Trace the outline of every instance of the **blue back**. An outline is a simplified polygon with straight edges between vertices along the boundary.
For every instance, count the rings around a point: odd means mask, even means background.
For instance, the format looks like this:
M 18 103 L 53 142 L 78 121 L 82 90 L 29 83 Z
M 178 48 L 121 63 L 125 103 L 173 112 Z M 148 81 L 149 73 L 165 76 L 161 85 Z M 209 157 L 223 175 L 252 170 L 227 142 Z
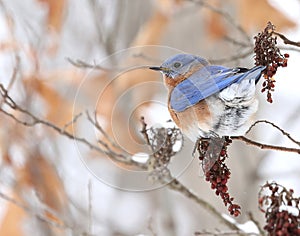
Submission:
M 181 82 L 175 87 L 171 93 L 170 98 L 170 102 L 171 108 L 178 112 L 182 111 L 204 99 L 212 95 L 221 91 L 234 83 L 238 83 L 243 80 L 246 79 L 250 80 L 254 79 L 258 81 L 261 75 L 261 72 L 266 68 L 263 66 L 258 66 L 251 69 L 243 72 L 242 73 L 240 68 L 230 69 L 222 66 L 211 65 L 204 67 L 194 73 L 189 77 Z

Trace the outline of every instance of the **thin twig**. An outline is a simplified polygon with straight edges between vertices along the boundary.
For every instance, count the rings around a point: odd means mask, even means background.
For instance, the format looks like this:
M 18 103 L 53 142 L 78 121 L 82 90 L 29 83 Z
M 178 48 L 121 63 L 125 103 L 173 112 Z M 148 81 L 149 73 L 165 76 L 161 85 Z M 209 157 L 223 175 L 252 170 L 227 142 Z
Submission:
M 137 65 L 121 67 L 109 67 L 111 68 L 101 66 L 95 63 L 94 64 L 90 64 L 81 60 L 76 60 L 76 61 L 70 58 L 67 58 L 65 59 L 69 62 L 74 66 L 80 68 L 86 68 L 102 70 L 106 72 L 122 72 L 117 75 L 119 76 L 123 73 L 127 73 L 127 72 L 139 69 L 147 69 L 152 65 Z
M 1 83 L 0 86 L 0 93 L 4 99 L 4 103 L 14 110 L 18 111 L 30 117 L 31 122 L 24 121 L 16 117 L 15 115 L 8 112 L 1 107 L 0 110 L 4 114 L 10 117 L 17 122 L 25 126 L 33 126 L 39 124 L 43 125 L 50 128 L 58 133 L 67 137 L 73 140 L 77 141 L 102 154 L 104 154 L 117 161 L 124 164 L 133 165 L 145 169 L 146 167 L 143 163 L 135 162 L 131 157 L 124 154 L 116 153 L 110 148 L 108 144 L 105 145 L 105 149 L 99 147 L 93 144 L 86 139 L 85 138 L 76 136 L 60 127 L 59 127 L 52 123 L 46 120 L 41 119 L 34 115 L 32 113 L 16 104 L 13 100 L 7 93 L 7 91 Z
M 252 140 L 243 136 L 232 136 L 231 139 L 235 140 L 239 140 L 245 142 L 246 144 L 255 146 L 260 148 L 261 149 L 266 149 L 280 151 L 295 153 L 300 154 L 300 149 L 295 148 L 291 148 L 280 146 L 266 144 L 255 141 Z
M 147 133 L 147 123 L 146 125 L 145 120 L 143 116 L 140 118 L 140 119 L 142 126 L 142 128 L 140 132 L 143 134 L 145 140 L 147 145 L 149 145 L 152 149 L 152 145 L 150 143 L 149 137 Z
M 79 113 L 73 117 L 73 119 L 69 122 L 64 125 L 62 129 L 62 132 L 66 130 L 70 125 L 72 125 L 77 122 L 78 118 L 82 116 L 82 112 Z
M 215 7 L 214 6 L 209 4 L 208 1 L 198 0 L 189 0 L 187 1 L 193 2 L 214 12 L 218 14 L 224 18 L 227 21 L 243 35 L 245 39 L 249 42 L 253 41 L 252 40 L 247 33 L 239 23 L 227 12 L 223 11 L 219 8 Z
M 55 216 L 56 219 L 53 219 L 52 218 L 47 216 L 47 212 L 39 213 L 35 211 L 34 212 L 31 208 L 11 197 L 2 192 L 0 192 L 0 198 L 22 209 L 32 215 L 37 219 L 53 227 L 60 229 L 66 230 L 70 230 L 77 234 L 78 235 L 93 236 L 93 235 L 87 232 L 79 230 L 77 226 L 70 225 L 63 221 L 56 215 L 53 216 Z M 53 212 L 50 213 L 53 215 Z M 60 220 L 58 221 L 59 220 L 55 220 L 58 219 Z
M 0 192 L 0 198 L 1 198 L 17 206 L 27 212 L 34 215 L 36 218 L 54 227 L 62 229 L 70 228 L 72 229 L 75 227 L 67 225 L 65 222 L 60 223 L 57 221 L 53 220 L 50 218 L 40 213 L 34 212 L 33 212 L 31 208 L 20 202 L 7 195 L 2 192 Z
M 74 66 L 80 68 L 88 68 L 101 70 L 109 72 L 109 71 L 113 71 L 116 69 L 112 68 L 106 68 L 97 64 L 90 64 L 85 62 L 81 60 L 74 60 L 70 58 L 66 58 L 66 60 Z
M 221 213 L 214 207 L 212 205 L 195 194 L 184 185 L 177 179 L 174 178 L 167 186 L 171 189 L 176 191 L 182 194 L 188 198 L 192 200 L 208 211 L 210 213 L 215 216 L 218 220 L 229 228 L 235 230 L 239 230 L 239 228 L 233 223 L 227 219 L 223 217 L 222 213 Z
M 258 120 L 252 124 L 246 133 L 249 133 L 256 125 L 260 123 L 264 123 L 268 124 L 272 126 L 278 130 L 291 141 L 299 146 L 300 146 L 300 141 L 295 140 L 291 135 L 281 128 L 272 122 L 265 120 Z
M 86 115 L 88 120 L 108 141 L 108 142 L 113 145 L 112 146 L 120 150 L 122 150 L 122 148 L 107 134 L 99 123 L 96 117 L 96 112 L 94 112 L 94 119 L 92 119 L 92 118 L 88 111 L 86 111 Z M 102 142 L 100 141 L 99 141 L 100 143 Z
M 204 230 L 206 231 L 199 231 L 194 233 L 195 236 L 226 236 L 230 236 L 234 235 L 239 236 L 261 236 L 260 234 L 254 233 L 247 233 L 240 230 L 228 231 L 208 231 Z
M 288 39 L 287 37 L 282 34 L 277 32 L 274 32 L 272 33 L 278 36 L 282 39 L 284 44 L 292 45 L 298 47 L 300 47 L 300 42 L 296 42 Z

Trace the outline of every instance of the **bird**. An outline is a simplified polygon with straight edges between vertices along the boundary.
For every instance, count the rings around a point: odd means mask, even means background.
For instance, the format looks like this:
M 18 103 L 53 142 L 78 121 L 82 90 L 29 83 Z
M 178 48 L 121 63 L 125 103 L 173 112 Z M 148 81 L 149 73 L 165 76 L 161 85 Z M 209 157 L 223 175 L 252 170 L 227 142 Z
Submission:
M 245 135 L 246 131 L 250 128 L 252 120 L 258 109 L 258 100 L 256 97 L 256 85 L 261 77 L 266 67 L 258 65 L 250 69 L 242 67 L 230 68 L 219 65 L 212 65 L 205 58 L 191 54 L 177 54 L 167 59 L 159 66 L 151 66 L 149 69 L 161 72 L 163 76 L 164 83 L 168 91 L 168 109 L 172 119 L 178 127 L 191 141 L 195 142 L 201 138 L 206 138 L 232 136 L 240 136 Z

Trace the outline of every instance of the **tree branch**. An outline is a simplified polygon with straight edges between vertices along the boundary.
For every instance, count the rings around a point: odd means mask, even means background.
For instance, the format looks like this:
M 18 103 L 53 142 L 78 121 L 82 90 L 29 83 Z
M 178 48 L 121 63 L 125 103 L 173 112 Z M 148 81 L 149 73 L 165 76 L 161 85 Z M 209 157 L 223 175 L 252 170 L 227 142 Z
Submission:
M 193 2 L 214 12 L 220 15 L 221 16 L 235 28 L 239 31 L 247 41 L 251 43 L 252 39 L 238 22 L 227 12 L 223 11 L 219 8 L 215 7 L 214 6 L 209 4 L 208 1 L 200 0 L 189 0 L 187 1 Z
M 2 192 L 0 192 L 0 198 L 1 198 L 17 206 L 27 212 L 28 212 L 32 214 L 38 219 L 48 224 L 57 228 L 65 229 L 68 228 L 72 228 L 74 227 L 70 226 L 63 222 L 64 223 L 58 223 L 58 222 L 53 220 L 50 218 L 49 218 L 43 214 L 35 212 L 33 212 L 31 208 L 20 202 L 10 197 Z M 58 218 L 60 217 L 55 216 Z M 50 213 L 53 214 L 53 212 Z
M 214 231 L 208 231 L 204 230 L 206 231 L 199 231 L 194 233 L 195 236 L 201 236 L 199 235 L 208 236 L 230 236 L 234 235 L 243 236 L 259 236 L 261 235 L 256 233 L 250 232 L 252 233 L 246 233 L 240 230 L 228 231 L 218 231 L 220 230 Z
M 111 145 L 119 150 L 122 150 L 120 146 L 106 133 L 99 123 L 96 117 L 96 111 L 94 114 L 94 119 L 92 119 L 92 118 L 88 111 L 86 111 L 86 115 L 89 122 L 104 136 L 108 141 Z M 100 140 L 98 140 L 99 143 L 103 142 Z
M 188 198 L 192 200 L 205 209 L 210 213 L 216 217 L 221 223 L 225 225 L 229 228 L 235 230 L 239 230 L 239 228 L 233 223 L 227 219 L 223 217 L 222 213 L 221 213 L 214 207 L 209 203 L 206 201 L 202 199 L 191 191 L 177 179 L 174 178 L 167 186 L 171 189 L 176 191 L 182 194 Z
M 58 215 L 54 215 L 53 211 L 50 212 L 50 215 L 54 216 L 57 219 L 59 219 L 59 221 L 47 216 L 49 213 L 47 209 L 41 209 L 42 212 L 38 212 L 31 209 L 31 208 L 11 197 L 2 192 L 0 192 L 0 198 L 22 209 L 32 215 L 37 219 L 53 227 L 60 229 L 66 230 L 70 230 L 77 235 L 93 236 L 91 233 L 79 230 L 76 225 L 71 225 L 63 221 Z
M 107 143 L 102 143 L 105 148 L 101 148 L 97 145 L 93 144 L 83 137 L 79 137 L 67 131 L 63 128 L 59 127 L 52 123 L 46 120 L 41 119 L 34 115 L 32 113 L 16 104 L 13 100 L 8 94 L 7 91 L 1 83 L 0 86 L 0 93 L 4 99 L 4 103 L 12 109 L 28 116 L 32 121 L 30 122 L 22 120 L 18 118 L 13 114 L 8 112 L 1 107 L 0 110 L 4 114 L 8 116 L 17 122 L 25 126 L 33 126 L 39 124 L 43 125 L 50 128 L 60 134 L 74 140 L 79 142 L 87 146 L 91 149 L 96 151 L 102 154 L 104 154 L 117 161 L 125 164 L 137 166 L 144 169 L 147 167 L 144 164 L 136 162 L 129 156 L 125 154 L 121 153 L 117 153 L 112 150 Z
M 96 69 L 105 71 L 109 72 L 110 71 L 114 71 L 114 69 L 110 68 L 106 68 L 99 65 L 95 63 L 94 64 L 90 64 L 78 59 L 76 60 L 74 60 L 70 58 L 66 58 L 67 61 L 74 66 L 80 68 L 85 68 Z
M 278 126 L 276 125 L 272 122 L 265 120 L 258 120 L 254 122 L 250 127 L 246 133 L 249 133 L 256 125 L 260 123 L 264 123 L 268 124 L 272 126 L 278 130 L 291 141 L 299 146 L 300 146 L 300 141 L 295 140 L 291 135 L 284 130 Z
M 233 140 L 239 140 L 244 142 L 249 145 L 252 145 L 260 148 L 261 149 L 266 149 L 279 151 L 290 152 L 300 154 L 300 149 L 295 148 L 291 148 L 279 146 L 266 144 L 251 140 L 252 139 L 247 138 L 244 136 L 236 136 L 232 137 L 229 137 Z
M 282 34 L 277 32 L 274 32 L 272 33 L 278 36 L 282 39 L 284 44 L 292 45 L 298 47 L 300 47 L 300 42 L 296 42 L 288 39 L 287 37 Z

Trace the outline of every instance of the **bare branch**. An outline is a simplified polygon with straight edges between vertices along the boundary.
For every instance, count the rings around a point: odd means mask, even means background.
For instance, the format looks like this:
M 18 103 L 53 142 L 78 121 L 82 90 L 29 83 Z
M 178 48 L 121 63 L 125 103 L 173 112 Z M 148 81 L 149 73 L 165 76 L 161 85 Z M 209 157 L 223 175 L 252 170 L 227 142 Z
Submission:
M 223 11 L 219 8 L 213 6 L 208 3 L 208 1 L 200 0 L 189 0 L 187 1 L 193 2 L 214 12 L 220 15 L 221 16 L 235 28 L 238 30 L 248 42 L 251 42 L 252 40 L 251 38 L 238 22 L 227 12 Z
M 291 141 L 299 146 L 300 146 L 300 141 L 295 140 L 291 135 L 281 128 L 273 123 L 269 121 L 265 120 L 259 120 L 255 122 L 250 126 L 250 127 L 246 133 L 249 133 L 256 125 L 260 123 L 264 123 L 269 124 L 278 130 Z
M 266 144 L 255 141 L 252 140 L 243 136 L 237 136 L 233 137 L 229 137 L 234 140 L 239 140 L 245 142 L 246 144 L 255 146 L 260 148 L 261 149 L 266 149 L 279 151 L 290 152 L 300 154 L 300 149 L 295 148 L 291 148 L 280 146 Z
M 104 136 L 112 146 L 120 150 L 122 150 L 120 146 L 107 134 L 99 123 L 96 117 L 96 111 L 94 114 L 94 119 L 92 119 L 92 118 L 88 111 L 86 111 L 86 115 L 89 122 Z M 97 141 L 101 143 L 101 141 L 99 140 Z
M 81 60 L 74 60 L 70 58 L 66 58 L 66 60 L 74 66 L 79 68 L 92 69 L 96 69 L 101 70 L 105 72 L 127 72 L 129 71 L 143 68 L 148 69 L 150 65 L 138 65 L 130 67 L 109 67 L 111 68 L 100 66 L 98 63 L 97 65 L 94 61 L 94 64 L 90 64 Z
M 105 148 L 101 148 L 98 146 L 93 144 L 86 139 L 85 138 L 76 136 L 60 127 L 59 127 L 52 123 L 46 120 L 41 119 L 34 115 L 32 113 L 16 104 L 13 100 L 7 93 L 7 91 L 1 83 L 0 85 L 0 93 L 4 99 L 4 103 L 14 110 L 26 115 L 33 121 L 30 122 L 24 121 L 18 118 L 13 114 L 8 112 L 2 108 L 0 108 L 0 111 L 14 120 L 19 123 L 26 126 L 33 126 L 39 124 L 43 125 L 50 128 L 58 133 L 67 137 L 71 139 L 79 142 L 89 147 L 89 148 L 107 156 L 114 160 L 122 163 L 139 167 L 144 169 L 147 167 L 143 164 L 135 161 L 129 156 L 125 154 L 121 153 L 117 153 L 112 150 L 107 143 L 101 142 Z
M 71 125 L 72 125 L 77 122 L 78 118 L 80 118 L 82 116 L 82 112 L 79 113 L 73 117 L 73 118 L 70 122 L 66 123 L 62 129 L 62 131 L 64 131 Z
M 42 213 L 38 213 L 38 212 L 32 210 L 31 208 L 7 195 L 2 192 L 0 192 L 0 198 L 4 199 L 5 201 L 9 202 L 18 207 L 22 209 L 32 215 L 37 219 L 53 227 L 65 230 L 69 229 L 71 230 L 78 235 L 93 236 L 93 235 L 87 232 L 79 230 L 76 226 L 70 225 L 63 221 L 62 221 L 58 215 L 54 215 L 53 211 L 50 212 L 50 215 L 54 216 L 56 219 L 50 217 L 46 215 L 49 214 L 48 210 L 44 210 L 44 208 Z M 55 220 L 59 218 L 59 221 Z
M 27 212 L 34 215 L 36 218 L 54 227 L 64 229 L 68 228 L 72 228 L 74 227 L 70 226 L 63 222 L 64 223 L 59 223 L 46 216 L 42 214 L 37 213 L 32 211 L 32 209 L 24 204 L 10 197 L 2 192 L 0 192 L 0 198 L 1 198 L 17 206 Z M 60 218 L 56 216 L 58 219 Z
M 89 64 L 83 61 L 78 59 L 76 60 L 74 60 L 70 58 L 66 58 L 66 60 L 74 66 L 80 68 L 85 68 L 96 69 L 106 71 L 112 71 L 116 69 L 106 68 L 101 66 L 94 63 L 95 64 Z
M 203 230 L 205 231 L 199 231 L 194 233 L 195 236 L 227 236 L 237 235 L 238 236 L 259 236 L 261 235 L 256 233 L 250 232 L 252 233 L 246 233 L 240 230 L 228 231 L 218 231 L 220 230 L 214 231 L 209 231 Z
M 274 32 L 272 33 L 278 36 L 282 39 L 284 44 L 292 45 L 298 47 L 300 47 L 300 42 L 296 42 L 288 39 L 287 37 L 282 34 L 277 32 Z
M 144 116 L 143 118 L 142 116 L 140 120 L 142 124 L 142 130 L 140 132 L 142 133 L 147 144 L 148 145 L 152 147 L 150 143 L 149 137 L 147 133 L 147 124 L 145 122 Z
M 223 215 L 214 207 L 209 203 L 206 201 L 202 199 L 190 190 L 183 184 L 177 179 L 174 178 L 172 182 L 170 182 L 167 186 L 171 189 L 176 191 L 182 194 L 188 198 L 192 200 L 208 211 L 210 213 L 215 216 L 218 220 L 229 228 L 234 230 L 238 230 L 239 228 L 233 223 L 227 219 L 223 217 Z

